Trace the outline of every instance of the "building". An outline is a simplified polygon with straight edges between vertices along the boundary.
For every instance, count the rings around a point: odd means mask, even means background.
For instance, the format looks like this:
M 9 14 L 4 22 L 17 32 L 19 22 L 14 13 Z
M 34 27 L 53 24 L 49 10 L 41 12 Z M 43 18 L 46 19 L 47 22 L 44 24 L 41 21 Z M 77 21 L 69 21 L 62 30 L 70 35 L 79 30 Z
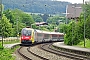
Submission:
M 36 22 L 36 24 L 35 22 L 36 26 L 41 26 L 48 25 L 48 23 L 44 22 Z
M 82 11 L 82 4 L 69 4 L 71 5 L 67 5 L 66 10 L 66 18 L 71 19 L 76 19 L 74 18 L 78 19 Z

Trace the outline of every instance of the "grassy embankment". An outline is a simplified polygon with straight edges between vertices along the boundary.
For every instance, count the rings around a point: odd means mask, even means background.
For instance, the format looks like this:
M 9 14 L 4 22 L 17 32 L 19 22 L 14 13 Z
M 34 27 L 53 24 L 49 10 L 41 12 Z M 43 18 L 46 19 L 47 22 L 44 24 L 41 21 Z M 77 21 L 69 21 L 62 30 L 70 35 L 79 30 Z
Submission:
M 14 51 L 20 46 L 18 46 L 13 49 L 4 48 L 2 47 L 2 43 L 0 41 L 0 60 L 15 60 L 15 57 L 11 55 L 15 52 Z M 17 43 L 20 41 L 18 40 L 16 41 L 12 41 L 4 42 L 4 44 L 8 44 Z M 3 48 L 3 49 L 2 50 L 2 48 Z
M 0 49 L 0 60 L 15 60 L 15 56 L 12 56 L 12 55 L 14 52 L 19 46 L 18 46 L 13 49 L 9 49 L 3 48 L 5 49 Z
M 85 42 L 85 48 L 90 48 L 90 39 L 86 39 Z M 84 41 L 81 42 L 77 45 L 75 46 L 84 47 Z

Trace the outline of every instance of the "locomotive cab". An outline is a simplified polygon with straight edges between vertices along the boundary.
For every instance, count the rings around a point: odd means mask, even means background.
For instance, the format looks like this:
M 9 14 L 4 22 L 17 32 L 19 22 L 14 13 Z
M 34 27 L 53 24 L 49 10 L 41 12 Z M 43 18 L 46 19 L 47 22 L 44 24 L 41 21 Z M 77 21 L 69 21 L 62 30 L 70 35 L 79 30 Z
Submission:
M 33 33 L 34 33 L 33 29 L 29 28 L 23 28 L 21 32 L 21 43 L 24 44 L 32 44 L 34 41 Z

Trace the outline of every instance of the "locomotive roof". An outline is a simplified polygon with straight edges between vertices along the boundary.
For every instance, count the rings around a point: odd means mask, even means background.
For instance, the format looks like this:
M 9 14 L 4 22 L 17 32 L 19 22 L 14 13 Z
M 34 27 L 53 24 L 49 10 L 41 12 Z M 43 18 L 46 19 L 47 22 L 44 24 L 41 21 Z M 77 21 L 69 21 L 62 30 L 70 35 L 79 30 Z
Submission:
M 34 30 L 38 33 L 45 33 L 50 34 L 50 32 L 39 30 Z
M 34 30 L 34 32 L 46 34 L 55 34 L 64 35 L 64 33 L 55 32 L 51 32 L 39 30 L 30 28 L 24 28 L 21 30 L 25 29 L 23 30 Z
M 21 30 L 34 30 L 31 28 L 24 28 Z
M 58 34 L 63 35 L 63 33 L 55 32 L 51 32 L 39 30 L 34 30 L 38 33 L 42 33 L 47 34 Z

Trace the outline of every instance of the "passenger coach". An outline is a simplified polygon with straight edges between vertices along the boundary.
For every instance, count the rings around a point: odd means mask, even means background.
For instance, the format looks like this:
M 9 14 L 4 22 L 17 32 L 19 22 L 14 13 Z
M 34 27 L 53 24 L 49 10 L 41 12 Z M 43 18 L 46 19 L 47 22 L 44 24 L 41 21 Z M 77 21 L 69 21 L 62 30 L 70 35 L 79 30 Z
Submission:
M 63 33 L 55 32 L 50 32 L 38 30 L 30 28 L 23 28 L 21 32 L 21 43 L 24 44 L 30 44 L 42 42 L 56 41 L 63 41 L 64 39 L 64 34 Z

